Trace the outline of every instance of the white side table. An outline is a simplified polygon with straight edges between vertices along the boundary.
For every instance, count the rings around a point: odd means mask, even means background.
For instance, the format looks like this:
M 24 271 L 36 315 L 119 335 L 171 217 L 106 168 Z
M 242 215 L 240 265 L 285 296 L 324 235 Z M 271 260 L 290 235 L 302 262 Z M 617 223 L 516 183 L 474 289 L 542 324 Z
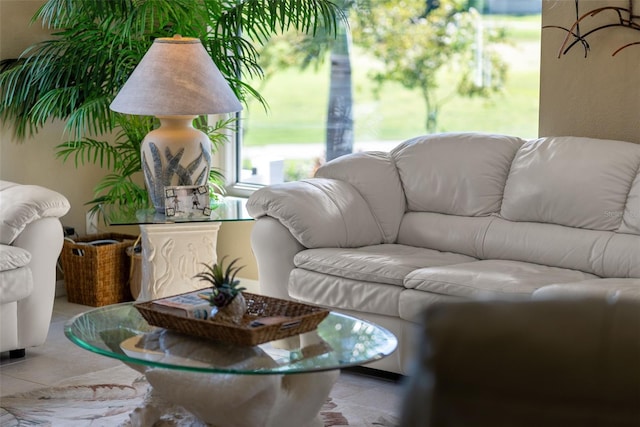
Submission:
M 246 199 L 236 198 L 226 198 L 222 202 L 213 207 L 210 217 L 197 217 L 189 218 L 167 217 L 152 210 L 139 211 L 130 217 L 120 217 L 111 221 L 111 225 L 139 225 L 141 232 L 142 253 L 141 258 L 142 281 L 138 301 L 143 301 L 160 298 L 203 288 L 208 286 L 193 276 L 204 270 L 202 263 L 211 264 L 217 262 L 217 236 L 222 222 L 252 220 L 246 210 Z
M 155 299 L 178 294 L 206 287 L 206 284 L 193 277 L 203 270 L 203 263 L 210 265 L 217 261 L 216 248 L 218 231 L 221 226 L 221 222 L 207 222 L 205 223 L 147 224 L 140 224 L 142 249 L 142 281 L 140 294 L 138 300 L 143 301 Z

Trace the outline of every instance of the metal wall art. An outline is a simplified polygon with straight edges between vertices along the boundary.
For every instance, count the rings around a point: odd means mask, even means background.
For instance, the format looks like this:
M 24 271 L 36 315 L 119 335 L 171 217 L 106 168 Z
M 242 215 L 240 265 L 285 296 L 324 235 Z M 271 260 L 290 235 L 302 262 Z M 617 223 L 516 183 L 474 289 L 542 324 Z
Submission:
M 583 46 L 585 59 L 587 56 L 591 47 L 588 40 L 589 36 L 600 31 L 616 27 L 621 27 L 629 30 L 640 31 L 640 15 L 634 13 L 634 0 L 628 0 L 628 7 L 610 6 L 606 6 L 595 8 L 586 12 L 580 13 L 579 0 L 575 0 L 575 20 L 569 28 L 553 25 L 547 25 L 542 28 L 555 28 L 563 30 L 567 33 L 558 53 L 558 58 L 568 53 L 574 46 L 579 45 Z M 611 15 L 611 21 L 607 23 L 596 26 L 585 31 L 584 26 L 589 25 L 589 19 L 603 14 Z M 640 40 L 628 43 L 617 48 L 612 54 L 612 57 L 624 49 L 634 45 L 640 45 Z

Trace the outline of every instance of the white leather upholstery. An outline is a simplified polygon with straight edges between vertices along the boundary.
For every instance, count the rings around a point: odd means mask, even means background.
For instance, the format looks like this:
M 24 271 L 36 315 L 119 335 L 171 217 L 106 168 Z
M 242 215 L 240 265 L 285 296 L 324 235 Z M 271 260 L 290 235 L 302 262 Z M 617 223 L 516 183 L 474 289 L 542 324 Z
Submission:
M 33 281 L 31 272 L 31 268 L 26 267 L 2 270 L 0 277 L 2 279 L 0 282 L 0 306 L 3 304 L 15 302 L 27 297 L 33 292 Z
M 252 237 L 262 293 L 280 297 L 288 297 L 355 313 L 362 317 L 416 322 L 424 308 L 437 302 L 471 299 L 528 299 L 545 288 L 592 294 L 600 282 L 606 290 L 601 295 L 633 295 L 640 274 L 640 144 L 578 137 L 550 137 L 527 141 L 514 137 L 473 133 L 454 133 L 420 137 L 406 141 L 387 153 L 361 153 L 345 156 L 321 167 L 313 179 L 264 187 L 249 197 L 248 212 L 257 219 Z M 390 369 L 388 363 L 382 368 L 405 373 L 405 364 Z M 404 364 L 405 354 L 397 359 Z
M 20 350 L 44 343 L 50 323 L 55 295 L 56 265 L 63 243 L 63 233 L 59 218 L 69 210 L 70 206 L 66 198 L 58 193 L 43 187 L 0 181 L 0 229 L 3 241 L 2 251 L 17 251 L 23 255 L 28 254 L 29 261 L 25 266 L 5 265 L 6 269 L 0 271 L 0 351 Z
M 256 258 L 259 275 L 259 279 L 261 290 L 266 295 L 285 299 L 290 298 L 287 285 L 290 273 L 295 267 L 293 260 L 296 254 L 305 248 L 298 241 L 281 222 L 269 216 L 263 216 L 260 220 L 256 221 L 251 233 L 251 246 Z M 278 252 L 277 258 L 272 255 L 274 250 Z
M 253 201 L 253 212 L 257 215 L 267 214 L 277 219 L 288 228 L 300 243 L 309 248 L 324 247 L 348 247 L 383 243 L 381 230 L 367 203 L 353 186 L 343 181 L 324 179 L 314 179 L 285 184 L 274 185 L 269 188 L 269 193 L 256 192 Z M 284 203 L 273 203 L 273 200 L 287 201 Z M 318 212 L 323 212 L 321 217 L 314 214 Z
M 7 181 L 0 181 L 0 224 L 0 244 L 11 244 L 24 228 L 32 222 L 42 218 L 51 217 L 57 218 L 66 214 L 69 209 L 69 204 L 66 198 L 60 194 L 44 187 L 33 185 L 23 185 Z
M 27 251 L 22 248 L 6 245 L 0 245 L 0 271 L 4 271 L 18 268 L 27 266 L 31 259 L 31 254 Z
M 533 292 L 532 299 L 556 299 L 559 297 L 567 297 L 572 298 L 578 293 L 585 296 L 604 297 L 610 301 L 614 301 L 620 298 L 625 298 L 640 299 L 640 279 L 614 279 L 604 278 L 575 282 L 563 283 L 544 286 Z
M 624 210 L 622 223 L 618 231 L 622 233 L 640 234 L 640 174 L 637 174 L 628 195 L 625 210 Z M 610 215 L 619 215 L 619 212 L 614 212 L 606 214 Z
M 404 216 L 398 235 L 397 243 L 414 247 L 425 247 L 444 252 L 452 252 L 466 255 L 475 258 L 483 258 L 484 242 L 490 226 L 498 218 L 494 216 L 484 217 L 473 217 L 448 215 L 426 212 L 407 212 Z
M 614 141 L 572 137 L 552 137 L 530 141 L 519 150 L 513 162 L 504 192 L 504 200 L 501 211 L 502 217 L 509 220 L 547 223 L 585 229 L 614 231 L 619 228 L 631 185 L 637 175 L 640 162 L 640 145 Z
M 514 222 L 496 218 L 485 237 L 483 257 L 489 259 L 504 259 L 530 262 L 539 264 L 579 270 L 598 275 L 605 275 L 605 265 L 604 256 L 614 235 L 612 232 L 589 230 L 535 222 Z M 628 273 L 618 277 L 627 277 Z M 628 250 L 634 250 L 631 245 Z
M 509 168 L 518 149 L 524 141 L 518 138 L 499 135 L 469 134 L 445 134 L 424 136 L 407 141 L 392 150 L 391 154 L 399 171 L 406 199 L 408 211 L 429 212 L 466 216 L 486 216 L 498 211 L 500 206 Z
M 349 156 L 344 156 L 322 166 L 316 173 L 316 178 L 328 178 L 347 182 L 352 185 L 365 200 L 382 233 L 384 243 L 395 243 L 399 225 L 405 212 L 405 198 L 403 189 L 397 169 L 388 153 L 372 152 L 356 153 Z M 355 210 L 353 206 L 348 205 L 349 210 Z M 350 212 L 355 215 L 360 215 L 356 212 Z
M 464 255 L 453 253 L 447 253 L 425 248 L 417 248 L 404 245 L 390 244 L 377 245 L 354 248 L 328 248 L 303 250 L 295 255 L 294 263 L 297 268 L 318 272 L 327 275 L 354 279 L 360 281 L 388 284 L 403 287 L 406 276 L 413 271 L 424 267 L 456 264 L 475 260 L 472 258 Z
M 379 283 L 359 281 L 346 278 L 327 275 L 312 271 L 296 268 L 291 272 L 290 279 L 289 294 L 291 298 L 303 301 L 312 301 L 316 304 L 324 306 L 361 312 L 370 312 L 388 316 L 399 317 L 399 297 L 403 290 L 400 286 L 391 286 Z
M 568 282 L 575 282 L 595 278 L 596 276 L 579 271 L 547 266 L 526 262 L 492 259 L 438 267 L 436 266 L 414 270 L 405 276 L 404 286 L 409 289 L 414 289 L 442 295 L 447 295 L 465 298 L 520 298 L 529 299 L 532 293 L 544 285 Z

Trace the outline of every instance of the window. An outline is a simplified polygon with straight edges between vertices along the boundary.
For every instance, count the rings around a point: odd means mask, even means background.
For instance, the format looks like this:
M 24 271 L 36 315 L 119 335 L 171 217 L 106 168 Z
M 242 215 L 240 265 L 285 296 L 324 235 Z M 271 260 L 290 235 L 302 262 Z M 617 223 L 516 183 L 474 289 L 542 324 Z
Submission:
M 268 78 L 263 82 L 249 82 L 262 93 L 270 106 L 267 112 L 258 101 L 251 101 L 240 117 L 241 128 L 234 149 L 227 155 L 227 164 L 231 163 L 235 184 L 230 193 L 242 195 L 260 186 L 311 177 L 317 167 L 326 161 L 327 148 L 334 157 L 346 152 L 372 150 L 387 151 L 406 139 L 432 132 L 473 131 L 504 133 L 528 138 L 537 136 L 541 15 L 540 2 L 524 1 L 498 2 L 475 0 L 482 12 L 472 8 L 454 19 L 444 6 L 451 2 L 431 0 L 418 2 L 423 8 L 410 13 L 391 2 L 376 2 L 378 10 L 357 9 L 358 1 L 349 12 L 351 28 L 342 35 L 347 44 L 336 42 L 329 52 L 318 51 L 323 61 L 309 63 L 305 68 L 300 65 L 309 54 L 307 42 L 294 34 L 275 38 L 261 56 Z M 358 17 L 365 14 L 377 21 L 370 28 Z M 419 41 L 433 37 L 433 44 L 421 46 Z M 383 23 L 393 18 L 404 25 Z M 434 55 L 434 45 L 443 47 Z M 349 63 L 351 68 L 351 80 L 347 79 Z M 333 114 L 338 120 L 327 120 Z M 418 29 L 420 19 L 424 25 Z M 447 18 L 439 19 L 438 13 Z

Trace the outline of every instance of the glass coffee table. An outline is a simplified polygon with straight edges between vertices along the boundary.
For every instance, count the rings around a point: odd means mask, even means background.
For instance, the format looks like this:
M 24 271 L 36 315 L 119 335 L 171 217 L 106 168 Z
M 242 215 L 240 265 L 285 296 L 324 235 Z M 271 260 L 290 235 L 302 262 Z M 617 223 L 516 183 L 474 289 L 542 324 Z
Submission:
M 391 332 L 372 323 L 332 311 L 314 331 L 257 346 L 242 346 L 198 338 L 151 326 L 142 317 L 132 303 L 123 303 L 94 309 L 74 317 L 65 326 L 65 335 L 73 342 L 83 348 L 95 353 L 120 360 L 132 368 L 143 373 L 152 388 L 143 405 L 131 414 L 132 425 L 151 425 L 161 417 L 163 406 L 174 405 L 185 409 L 202 421 L 213 426 L 277 426 L 282 427 L 323 426 L 318 414 L 339 375 L 339 369 L 366 364 L 383 358 L 391 354 L 397 346 L 397 339 Z

